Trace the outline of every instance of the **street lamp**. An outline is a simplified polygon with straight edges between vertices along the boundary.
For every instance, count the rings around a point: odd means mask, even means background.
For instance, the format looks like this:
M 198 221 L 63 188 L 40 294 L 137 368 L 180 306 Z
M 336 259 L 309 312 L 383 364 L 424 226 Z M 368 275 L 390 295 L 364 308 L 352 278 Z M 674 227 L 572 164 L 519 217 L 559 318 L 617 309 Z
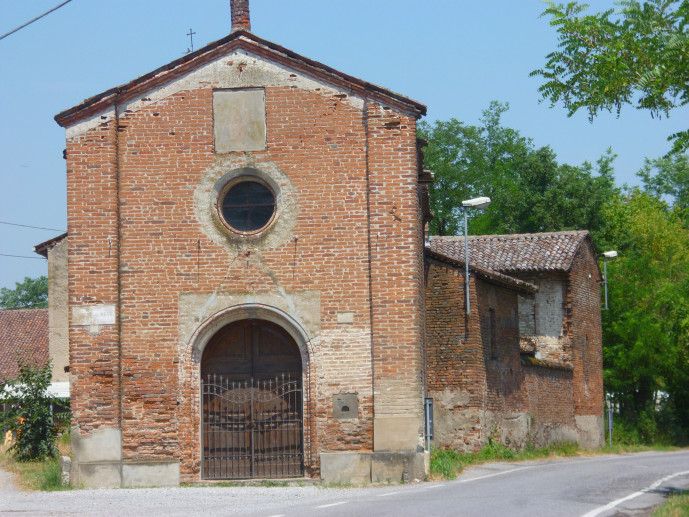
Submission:
M 486 197 L 476 198 L 462 201 L 464 216 L 465 255 L 465 275 L 466 309 L 466 313 L 470 315 L 470 296 L 469 273 L 469 261 L 468 238 L 468 233 L 467 208 L 473 208 L 481 210 L 485 210 L 491 202 L 490 198 Z
M 603 310 L 609 310 L 608 303 L 608 292 L 607 269 L 607 260 L 608 258 L 612 259 L 618 256 L 617 251 L 613 250 L 602 253 L 602 255 L 604 262 L 604 278 L 603 285 L 604 283 L 605 301 L 605 306 Z

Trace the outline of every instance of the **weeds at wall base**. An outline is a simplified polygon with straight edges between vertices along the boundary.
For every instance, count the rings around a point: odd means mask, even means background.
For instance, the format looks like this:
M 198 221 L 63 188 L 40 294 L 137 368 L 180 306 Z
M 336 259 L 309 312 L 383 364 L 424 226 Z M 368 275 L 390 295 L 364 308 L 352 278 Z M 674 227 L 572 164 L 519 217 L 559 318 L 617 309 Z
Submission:
M 70 490 L 71 487 L 62 485 L 61 480 L 61 476 L 58 459 L 51 459 L 40 461 L 19 462 L 5 452 L 0 457 L 0 466 L 9 472 L 15 474 L 14 481 L 19 487 L 25 490 L 56 491 Z
M 17 460 L 11 453 L 7 452 L 7 446 L 0 445 L 0 467 L 14 475 L 13 482 L 19 487 L 24 490 L 55 491 L 71 490 L 73 487 L 62 485 L 60 469 L 57 458 L 40 461 L 32 461 L 22 462 Z M 69 433 L 64 433 L 57 441 L 57 451 L 60 456 L 70 456 L 71 450 L 69 443 Z
M 477 465 L 494 461 L 520 461 L 545 458 L 573 456 L 579 455 L 578 445 L 570 442 L 561 442 L 542 448 L 535 448 L 529 445 L 522 451 L 514 451 L 499 443 L 489 439 L 489 443 L 477 452 L 465 453 L 450 449 L 441 449 L 433 448 L 431 452 L 431 477 L 446 479 L 454 479 L 466 466 Z
M 523 451 L 514 451 L 503 445 L 490 440 L 488 444 L 478 452 L 465 453 L 450 449 L 431 448 L 431 478 L 452 480 L 466 467 L 496 461 L 523 461 L 549 458 L 632 453 L 651 451 L 671 451 L 680 450 L 680 447 L 665 445 L 640 445 L 614 444 L 612 448 L 607 445 L 596 450 L 579 450 L 577 443 L 567 442 L 561 442 L 542 448 L 535 448 L 532 444 L 528 444 Z

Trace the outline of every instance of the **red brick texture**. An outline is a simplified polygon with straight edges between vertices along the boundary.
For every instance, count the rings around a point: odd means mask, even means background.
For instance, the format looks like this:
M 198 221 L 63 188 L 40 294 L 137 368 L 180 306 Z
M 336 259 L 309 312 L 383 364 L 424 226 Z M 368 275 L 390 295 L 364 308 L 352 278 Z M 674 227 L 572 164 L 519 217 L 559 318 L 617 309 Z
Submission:
M 249 0 L 231 0 L 231 14 L 232 30 L 241 29 L 250 30 L 251 28 L 249 6 Z
M 415 117 L 370 101 L 361 109 L 344 94 L 282 86 L 265 86 L 267 150 L 250 153 L 232 153 L 228 158 L 255 164 L 271 162 L 287 175 L 295 188 L 299 214 L 290 239 L 277 247 L 231 254 L 200 229 L 193 194 L 203 176 L 219 162 L 213 146 L 212 85 L 208 84 L 120 114 L 118 130 L 114 119 L 67 140 L 70 305 L 108 303 L 118 307 L 118 322 L 96 330 L 71 325 L 71 357 L 73 418 L 82 433 L 105 427 L 122 428 L 123 459 L 176 458 L 181 462 L 182 480 L 199 479 L 200 460 L 198 363 L 180 347 L 179 302 L 182 295 L 216 293 L 260 293 L 306 290 L 320 292 L 320 340 L 307 346 L 305 432 L 307 472 L 318 474 L 319 451 L 373 450 L 374 388 L 376 414 L 422 414 L 421 282 L 422 250 L 418 197 Z M 347 392 L 359 394 L 359 419 L 332 420 L 332 394 Z M 340 311 L 354 312 L 354 322 L 344 332 L 336 317 Z
M 544 365 L 530 364 L 526 361 L 524 367 L 525 386 L 532 428 L 544 427 L 551 429 L 558 426 L 575 426 L 574 414 L 572 372 L 570 369 L 549 367 Z
M 472 309 L 470 316 L 465 313 L 465 279 L 463 268 L 428 257 L 426 261 L 426 382 L 427 396 L 434 398 L 438 424 L 434 443 L 441 447 L 450 447 L 466 450 L 476 450 L 484 444 L 492 429 L 486 429 L 486 412 L 500 414 L 529 411 L 523 371 L 519 354 L 519 336 L 517 312 L 517 290 L 490 282 L 472 275 L 470 284 Z
M 595 250 L 589 238 L 583 243 L 572 264 L 568 278 L 567 316 L 570 323 L 570 333 L 572 356 L 572 363 L 574 367 L 574 398 L 576 415 L 593 416 L 601 416 L 603 412 L 602 338 L 600 282 L 602 278 L 597 262 Z
M 515 356 L 505 356 L 496 362 L 486 361 L 486 379 L 493 379 L 486 391 L 485 409 L 506 413 L 524 411 L 528 418 L 528 432 L 533 440 L 576 439 L 585 446 L 597 447 L 601 442 L 603 402 L 601 321 L 600 316 L 600 286 L 601 276 L 590 235 L 586 230 L 540 234 L 483 236 L 471 237 L 469 243 L 472 256 L 482 268 L 494 268 L 504 274 L 539 286 L 534 298 L 520 296 L 519 302 L 519 328 L 525 349 L 536 355 L 537 359 L 524 355 L 516 369 Z M 464 256 L 463 239 L 456 237 L 434 237 L 430 247 L 460 262 Z M 487 315 L 481 311 L 481 323 L 484 329 L 484 341 L 490 338 L 485 329 Z M 428 320 L 438 316 L 427 311 Z M 429 294 L 426 304 L 433 304 Z M 483 295 L 479 286 L 479 301 Z
M 465 315 L 464 270 L 459 265 L 441 261 L 429 256 L 426 260 L 426 395 L 435 399 L 436 432 L 433 443 L 437 446 L 457 448 L 461 450 L 476 450 L 484 446 L 490 434 L 511 447 L 521 448 L 529 441 L 539 446 L 561 439 L 577 440 L 575 415 L 600 415 L 597 403 L 601 400 L 599 355 L 595 354 L 596 346 L 589 346 L 594 352 L 575 355 L 570 363 L 546 361 L 520 355 L 519 338 L 518 295 L 530 296 L 522 291 L 471 275 L 472 314 Z M 577 309 L 571 309 L 573 296 L 592 305 L 577 315 L 583 319 L 581 327 L 590 330 L 589 339 L 594 336 L 595 316 L 586 321 L 586 314 L 592 314 L 598 291 L 595 260 L 584 254 L 589 252 L 585 247 L 583 258 L 575 261 L 571 274 L 586 277 L 572 279 L 579 291 L 567 297 L 565 329 L 571 328 L 571 318 Z M 584 401 L 590 404 L 590 414 L 581 410 Z

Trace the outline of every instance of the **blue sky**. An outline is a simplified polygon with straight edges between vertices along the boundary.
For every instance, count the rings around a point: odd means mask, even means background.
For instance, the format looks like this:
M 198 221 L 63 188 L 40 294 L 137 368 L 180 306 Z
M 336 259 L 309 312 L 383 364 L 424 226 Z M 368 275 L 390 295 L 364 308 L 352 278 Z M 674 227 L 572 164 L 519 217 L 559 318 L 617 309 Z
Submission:
M 619 119 L 612 115 L 600 116 L 591 125 L 584 112 L 568 118 L 564 109 L 539 102 L 539 78 L 529 78 L 529 72 L 544 65 L 544 56 L 556 47 L 556 35 L 545 18 L 539 18 L 546 5 L 537 0 L 495 0 L 488 2 L 461 0 L 251 0 L 252 31 L 257 35 L 345 72 L 403 94 L 429 106 L 427 120 L 455 118 L 474 125 L 491 100 L 510 102 L 511 110 L 503 116 L 503 123 L 532 138 L 537 146 L 551 145 L 561 162 L 577 165 L 586 160 L 593 162 L 610 146 L 619 155 L 616 165 L 618 183 L 637 183 L 635 172 L 642 166 L 644 157 L 658 157 L 670 149 L 665 137 L 687 125 L 689 109 L 674 112 L 669 120 L 653 120 L 647 113 L 626 108 Z M 131 80 L 183 55 L 189 46 L 188 29 L 193 28 L 195 49 L 224 36 L 230 32 L 229 0 L 72 0 L 69 4 L 0 42 L 0 221 L 66 230 L 66 192 L 63 131 L 52 117 L 88 97 Z M 52 230 L 36 230 L 0 224 L 0 254 L 32 256 L 33 246 L 60 233 Z M 0 0 L 0 35 L 57 5 L 61 0 Z M 47 267 L 43 260 L 0 257 L 0 287 L 12 287 L 26 276 L 46 275 Z M 614 6 L 611 0 L 592 0 L 590 9 L 601 10 Z

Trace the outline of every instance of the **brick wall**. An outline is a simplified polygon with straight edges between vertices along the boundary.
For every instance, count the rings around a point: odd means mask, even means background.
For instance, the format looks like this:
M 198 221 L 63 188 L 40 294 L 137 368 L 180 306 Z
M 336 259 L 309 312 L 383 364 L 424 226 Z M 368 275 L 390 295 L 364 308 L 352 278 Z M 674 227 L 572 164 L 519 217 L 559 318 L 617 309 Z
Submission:
M 560 441 L 578 441 L 583 446 L 594 446 L 598 422 L 581 421 L 576 397 L 582 390 L 576 382 L 594 384 L 596 364 L 589 358 L 595 355 L 595 346 L 587 357 L 590 378 L 580 381 L 584 361 L 577 358 L 564 362 L 520 356 L 518 303 L 533 302 L 533 296 L 472 276 L 472 314 L 467 317 L 464 311 L 464 268 L 429 257 L 426 261 L 426 376 L 427 396 L 434 398 L 435 435 L 433 445 L 469 451 L 479 449 L 485 445 L 489 436 L 513 448 L 522 448 L 529 442 L 541 446 Z M 579 313 L 571 295 L 565 295 L 561 305 L 551 312 L 567 315 L 572 318 Z M 546 275 L 540 282 L 552 282 L 551 291 L 567 288 Z M 581 262 L 590 268 L 591 261 L 586 257 Z M 563 327 L 570 328 L 572 321 L 567 319 Z M 560 342 L 570 340 L 569 336 L 561 337 Z M 597 284 L 589 282 L 594 291 Z M 560 359 L 561 351 L 553 356 Z M 465 336 L 467 326 L 470 332 Z
M 304 345 L 307 391 L 306 462 L 310 473 L 317 474 L 319 451 L 373 449 L 374 388 L 376 415 L 421 414 L 421 256 L 416 163 L 415 119 L 409 115 L 328 87 L 297 87 L 288 72 L 267 70 L 261 60 L 224 59 L 217 64 L 229 67 L 208 81 L 188 77 L 174 92 L 131 100 L 121 107 L 118 132 L 112 112 L 104 114 L 102 124 L 72 128 L 67 143 L 70 306 L 105 304 L 118 308 L 116 323 L 97 326 L 70 325 L 73 411 L 79 433 L 122 427 L 123 459 L 179 458 L 183 480 L 197 479 L 200 469 L 198 359 L 182 319 L 204 322 L 222 299 L 276 299 L 292 312 L 300 293 L 317 293 L 318 313 L 303 316 L 312 339 Z M 259 240 L 224 243 L 199 216 L 199 201 L 227 170 L 239 167 L 271 168 L 279 172 L 295 206 L 284 218 L 294 218 L 290 226 L 268 245 Z M 218 156 L 214 153 L 212 95 L 214 87 L 243 87 L 261 72 L 265 84 L 267 150 Z M 332 394 L 349 392 L 359 394 L 359 417 L 354 420 L 332 420 Z M 352 323 L 338 323 L 339 313 L 353 313 Z
M 524 376 L 520 362 L 517 302 L 518 291 L 483 280 L 472 275 L 470 284 L 472 309 L 470 316 L 465 314 L 464 273 L 462 268 L 431 258 L 426 259 L 426 328 L 427 396 L 434 398 L 435 446 L 456 448 L 462 450 L 479 450 L 494 430 L 507 445 L 522 446 L 526 438 L 527 397 L 524 388 Z M 491 319 L 494 328 L 491 332 Z
M 481 324 L 483 347 L 482 351 L 486 366 L 486 380 L 487 386 L 486 409 L 499 412 L 517 412 L 526 410 L 526 401 L 522 391 L 523 375 L 520 362 L 519 349 L 519 336 L 517 304 L 518 292 L 494 285 L 478 280 L 478 308 Z M 497 346 L 491 347 L 491 333 L 489 327 L 489 312 L 492 308 L 494 312 L 494 337 Z
M 368 159 L 370 174 L 373 326 L 374 338 L 373 358 L 375 366 L 376 416 L 421 416 L 423 409 L 419 404 L 423 391 L 421 373 L 423 360 L 421 328 L 421 303 L 422 294 L 420 281 L 423 265 L 421 215 L 418 196 L 416 131 L 415 120 L 380 105 L 367 102 L 368 148 Z
M 475 408 L 482 407 L 484 398 L 485 374 L 485 365 L 479 315 L 475 310 L 469 317 L 465 312 L 465 287 L 464 272 L 458 267 L 430 258 L 426 260 L 426 355 L 427 371 L 426 386 L 429 394 L 441 392 L 448 388 L 462 390 L 465 394 L 463 406 Z M 471 298 L 475 298 L 475 290 Z
M 603 411 L 602 341 L 601 326 L 601 302 L 600 287 L 601 275 L 597 263 L 595 251 L 589 239 L 586 239 L 574 260 L 568 277 L 570 289 L 569 313 L 571 314 L 571 326 L 572 360 L 574 367 L 574 395 L 575 411 L 577 415 L 589 415 L 602 417 Z
M 571 404 L 578 434 L 574 439 L 583 447 L 595 448 L 602 444 L 603 385 L 602 366 L 602 348 L 600 298 L 600 285 L 601 277 L 590 236 L 586 236 L 574 257 L 570 270 L 566 273 L 553 272 L 511 273 L 516 277 L 539 286 L 534 301 L 520 299 L 520 326 L 523 336 L 535 335 L 533 345 L 538 358 L 544 361 L 571 368 Z M 529 324 L 530 319 L 535 323 Z
M 115 143 L 117 138 L 115 125 L 112 120 L 67 141 L 67 171 L 68 255 L 69 271 L 68 286 L 70 307 L 83 305 L 102 304 L 117 305 L 118 296 L 117 263 L 118 247 L 117 214 L 118 209 L 115 194 L 117 184 Z M 118 428 L 119 424 L 118 334 L 116 325 L 110 325 L 96 330 L 83 326 L 70 325 L 69 335 L 70 349 L 70 382 L 71 408 L 81 432 L 88 433 L 101 428 Z
M 469 316 L 465 313 L 465 278 L 462 268 L 427 257 L 425 266 L 426 290 L 425 310 L 426 314 L 425 330 L 426 334 L 426 396 L 434 398 L 435 433 L 433 443 L 437 447 L 452 447 L 464 450 L 474 450 L 482 440 L 482 411 L 485 399 L 486 372 L 479 314 L 476 310 Z M 471 301 L 476 308 L 476 299 L 474 287 Z
M 556 441 L 576 441 L 574 411 L 573 384 L 573 377 L 572 370 L 564 367 L 556 367 L 540 364 L 531 364 L 527 361 L 524 365 L 525 391 L 528 401 L 528 409 L 530 417 L 530 440 L 537 446 L 543 446 Z

